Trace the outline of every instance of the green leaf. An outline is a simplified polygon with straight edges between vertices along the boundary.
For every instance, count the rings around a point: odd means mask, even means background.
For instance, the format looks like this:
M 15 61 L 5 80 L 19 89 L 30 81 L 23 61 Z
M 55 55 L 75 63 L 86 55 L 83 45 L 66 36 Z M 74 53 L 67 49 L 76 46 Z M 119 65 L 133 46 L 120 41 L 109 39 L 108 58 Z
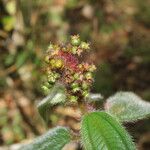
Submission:
M 32 143 L 28 145 L 24 145 L 24 146 L 19 149 L 21 150 L 62 150 L 62 149 L 65 145 L 66 144 L 70 142 L 71 138 L 71 136 L 69 132 L 66 128 L 62 127 L 57 127 L 53 129 L 48 131 L 48 132 L 35 139 Z
M 131 92 L 118 92 L 113 96 L 107 99 L 105 106 L 106 111 L 107 111 L 112 114 L 116 116 L 120 121 L 136 121 L 136 120 L 144 118 L 150 116 L 150 103 L 144 101 L 139 97 L 133 93 Z
M 42 118 L 47 122 L 48 120 L 50 107 L 56 104 L 65 102 L 66 98 L 65 90 L 63 85 L 59 84 L 55 85 L 47 97 L 44 98 L 38 105 L 38 110 Z
M 83 117 L 81 129 L 81 133 L 82 141 L 83 145 L 86 150 L 128 150 L 134 150 L 136 149 L 133 143 L 131 138 L 124 128 L 120 125 L 121 124 L 114 119 L 116 118 L 114 118 L 105 112 L 93 112 L 89 114 L 88 114 Z

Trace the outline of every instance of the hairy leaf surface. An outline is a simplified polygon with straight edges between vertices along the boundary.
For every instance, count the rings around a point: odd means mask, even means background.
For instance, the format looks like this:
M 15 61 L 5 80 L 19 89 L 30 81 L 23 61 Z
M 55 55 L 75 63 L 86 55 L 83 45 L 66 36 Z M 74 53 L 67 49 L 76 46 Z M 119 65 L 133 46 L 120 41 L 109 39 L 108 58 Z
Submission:
M 112 114 L 116 116 L 120 121 L 135 121 L 139 119 L 142 119 L 146 117 L 150 116 L 150 103 L 143 101 L 140 97 L 135 94 L 131 92 L 118 92 L 113 96 L 107 99 L 105 106 L 106 111 L 107 111 Z
M 83 118 L 81 130 L 81 134 L 82 140 L 83 145 L 86 150 L 135 150 L 135 147 L 133 143 L 131 138 L 124 128 L 121 126 L 119 122 L 118 122 L 111 116 L 105 112 L 92 112 L 92 113 L 85 115 Z
M 54 86 L 49 95 L 41 101 L 38 105 L 38 110 L 42 118 L 47 122 L 49 115 L 49 113 L 50 107 L 56 104 L 65 102 L 66 98 L 64 87 L 62 85 L 58 84 L 59 85 Z
M 71 137 L 68 130 L 66 128 L 62 127 L 56 127 L 58 128 L 53 128 L 55 129 L 50 130 L 46 133 L 35 139 L 31 144 L 23 146 L 23 147 L 19 149 L 22 150 L 62 150 L 62 149 L 66 143 L 67 144 L 69 141 L 70 143 Z

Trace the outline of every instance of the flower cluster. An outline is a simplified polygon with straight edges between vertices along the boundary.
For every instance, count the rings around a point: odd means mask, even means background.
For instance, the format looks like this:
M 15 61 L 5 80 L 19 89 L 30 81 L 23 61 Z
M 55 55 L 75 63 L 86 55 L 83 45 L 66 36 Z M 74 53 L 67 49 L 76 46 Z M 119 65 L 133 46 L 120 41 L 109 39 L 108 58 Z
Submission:
M 87 62 L 80 62 L 79 59 L 80 55 L 81 57 L 82 52 L 87 51 L 90 49 L 88 43 L 81 41 L 79 36 L 77 35 L 73 35 L 75 36 L 71 36 L 70 43 L 63 45 L 58 45 L 50 44 L 45 57 L 45 61 L 47 65 L 46 69 L 46 74 L 47 80 L 42 87 L 45 91 L 49 91 L 57 82 L 62 84 L 65 86 L 66 90 L 67 97 L 70 102 L 77 102 L 77 100 L 83 99 L 87 97 L 88 97 L 91 85 L 92 85 L 93 81 L 93 76 L 92 74 L 96 68 L 95 65 L 86 63 Z

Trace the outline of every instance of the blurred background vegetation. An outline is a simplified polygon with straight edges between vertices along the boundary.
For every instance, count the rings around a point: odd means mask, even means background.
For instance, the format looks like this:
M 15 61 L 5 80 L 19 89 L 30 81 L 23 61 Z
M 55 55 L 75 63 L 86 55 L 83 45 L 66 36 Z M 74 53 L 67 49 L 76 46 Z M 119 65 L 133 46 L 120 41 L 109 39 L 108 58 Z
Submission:
M 29 139 L 46 131 L 36 109 L 37 101 L 43 97 L 40 87 L 42 72 L 42 61 L 43 55 L 50 42 L 64 42 L 73 34 L 79 34 L 83 40 L 91 42 L 92 51 L 82 58 L 88 61 L 93 61 L 96 65 L 98 69 L 95 75 L 95 82 L 93 86 L 92 92 L 100 93 L 106 98 L 117 91 L 122 90 L 133 91 L 139 95 L 145 100 L 150 101 L 150 19 L 150 0 L 139 0 L 0 0 L 0 145 L 7 145 L 20 142 L 25 139 Z M 127 124 L 127 128 L 133 136 L 140 149 L 146 150 L 150 149 L 150 120 L 146 120 L 138 121 L 137 123 Z M 68 122 L 68 117 L 75 117 L 78 113 L 79 109 L 70 107 L 66 108 L 60 107 L 55 110 L 50 116 L 50 128 L 57 124 L 62 125 L 70 124 L 74 130 L 78 130 L 79 124 L 75 122 L 75 118 Z

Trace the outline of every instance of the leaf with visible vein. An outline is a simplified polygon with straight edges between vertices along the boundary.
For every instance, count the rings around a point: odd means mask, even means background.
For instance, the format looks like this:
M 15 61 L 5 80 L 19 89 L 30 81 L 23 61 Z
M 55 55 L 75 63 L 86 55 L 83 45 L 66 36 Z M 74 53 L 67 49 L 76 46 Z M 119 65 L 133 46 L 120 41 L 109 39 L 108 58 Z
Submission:
M 89 114 L 88 114 L 83 117 L 81 129 L 81 133 L 82 141 L 83 145 L 86 150 L 134 150 L 136 149 L 129 134 L 126 131 L 120 124 L 119 122 L 114 119 L 116 118 L 114 118 L 105 112 L 93 112 Z

